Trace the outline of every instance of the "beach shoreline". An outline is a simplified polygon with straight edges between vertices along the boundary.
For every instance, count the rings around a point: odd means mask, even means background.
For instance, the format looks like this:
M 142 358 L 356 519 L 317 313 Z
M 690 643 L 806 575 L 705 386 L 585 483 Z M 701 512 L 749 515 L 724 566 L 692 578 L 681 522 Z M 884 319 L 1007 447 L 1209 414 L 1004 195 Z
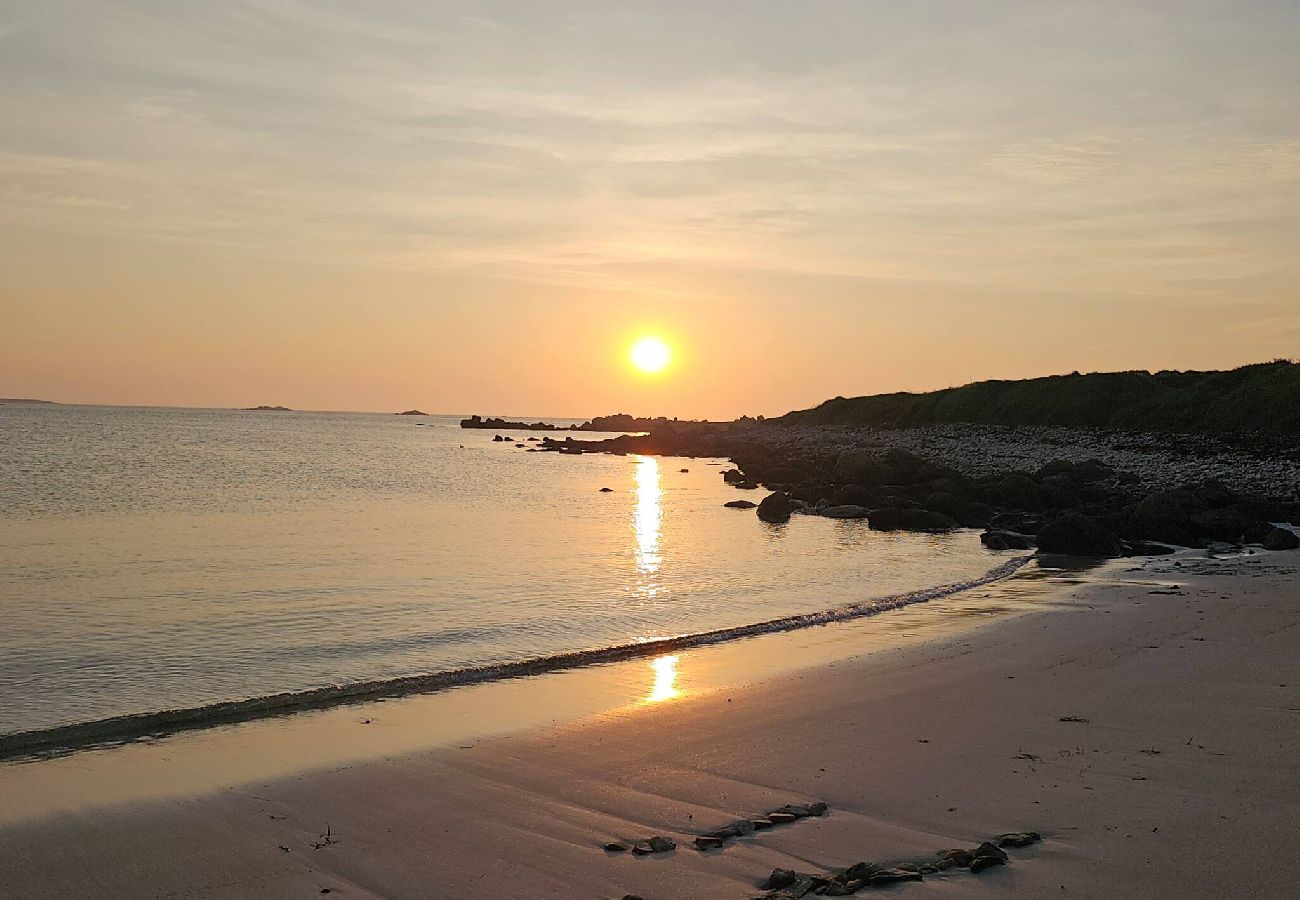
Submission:
M 1300 826 L 1300 764 L 1287 749 L 1296 732 L 1297 553 L 1284 551 L 1210 559 L 1201 554 L 1111 563 L 1105 577 L 1025 615 L 992 617 L 979 627 L 942 630 L 900 646 L 670 702 L 637 704 L 562 725 L 450 748 L 391 755 L 192 795 L 101 805 L 14 820 L 0 827 L 6 853 L 0 876 L 16 896 L 308 896 L 328 892 L 344 897 L 755 897 L 773 867 L 821 873 L 864 860 L 887 862 L 930 856 L 943 847 L 972 846 L 1001 831 L 1038 831 L 1044 842 L 1012 853 L 1010 865 L 982 873 L 950 872 L 895 889 L 917 894 L 954 891 L 961 896 L 1288 896 L 1293 885 L 1285 863 Z M 698 852 L 688 844 L 695 834 L 790 802 L 828 802 L 828 815 L 731 841 L 720 851 Z M 605 840 L 640 840 L 659 833 L 677 841 L 677 850 L 637 858 L 600 849 Z M 205 760 L 175 744 L 165 751 L 176 770 L 201 766 Z

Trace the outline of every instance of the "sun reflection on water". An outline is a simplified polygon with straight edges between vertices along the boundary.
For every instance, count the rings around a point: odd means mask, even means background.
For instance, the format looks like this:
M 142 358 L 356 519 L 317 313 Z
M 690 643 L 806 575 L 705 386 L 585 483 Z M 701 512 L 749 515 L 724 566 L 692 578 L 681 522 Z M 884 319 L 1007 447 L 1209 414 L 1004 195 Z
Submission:
M 640 576 L 639 591 L 645 598 L 654 598 L 660 589 L 655 578 L 661 567 L 660 538 L 662 515 L 660 475 L 658 459 L 651 457 L 639 457 L 635 471 L 636 491 L 636 505 L 633 517 L 633 527 L 636 539 L 636 564 Z
M 675 655 L 669 655 L 656 658 L 650 663 L 654 673 L 654 681 L 651 689 L 646 698 L 646 702 L 657 703 L 673 699 L 681 695 L 681 691 L 675 687 L 679 657 Z

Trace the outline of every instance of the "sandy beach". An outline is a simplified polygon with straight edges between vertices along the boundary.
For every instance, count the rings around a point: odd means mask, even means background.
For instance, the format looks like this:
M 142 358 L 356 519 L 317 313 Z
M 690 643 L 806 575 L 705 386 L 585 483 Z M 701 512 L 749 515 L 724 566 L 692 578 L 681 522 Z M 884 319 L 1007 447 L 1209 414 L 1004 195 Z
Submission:
M 859 862 L 923 861 L 946 847 L 972 847 L 1003 831 L 1037 831 L 1042 843 L 1009 851 L 1009 864 L 974 874 L 959 868 L 887 889 L 907 896 L 1294 897 L 1290 852 L 1300 841 L 1300 665 L 1295 654 L 1300 617 L 1297 553 L 1257 553 L 1223 560 L 1194 556 L 1110 563 L 1099 575 L 1022 614 L 969 620 L 896 647 L 669 702 L 641 703 L 529 733 L 333 766 L 185 796 L 106 803 L 44 814 L 28 810 L 0 827 L 0 892 L 13 897 L 550 897 L 739 898 L 759 895 L 772 868 L 825 873 Z M 693 836 L 792 802 L 828 803 L 829 812 L 726 842 L 722 850 L 696 851 Z M 657 836 L 676 840 L 676 850 L 643 856 L 604 851 L 604 842 Z M 59 759 L 65 773 L 41 787 L 53 803 L 96 754 Z M 203 768 L 203 757 L 161 742 L 175 770 Z M 45 764 L 6 770 L 6 790 Z

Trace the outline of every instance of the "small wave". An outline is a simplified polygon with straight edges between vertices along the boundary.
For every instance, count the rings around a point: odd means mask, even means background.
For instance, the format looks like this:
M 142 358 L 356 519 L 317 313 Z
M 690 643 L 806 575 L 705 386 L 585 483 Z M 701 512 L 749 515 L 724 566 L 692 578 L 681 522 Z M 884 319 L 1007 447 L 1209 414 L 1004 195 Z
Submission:
M 867 616 L 947 596 L 1007 578 L 1034 557 L 1027 555 L 1011 559 L 975 579 L 923 589 L 860 603 L 727 628 L 483 666 L 324 687 L 178 709 L 132 714 L 44 729 L 0 735 L 0 759 L 54 755 L 78 749 L 159 737 L 180 731 L 229 724 L 297 712 L 424 693 L 478 683 L 543 674 L 563 670 L 651 656 L 765 634 L 789 631 Z

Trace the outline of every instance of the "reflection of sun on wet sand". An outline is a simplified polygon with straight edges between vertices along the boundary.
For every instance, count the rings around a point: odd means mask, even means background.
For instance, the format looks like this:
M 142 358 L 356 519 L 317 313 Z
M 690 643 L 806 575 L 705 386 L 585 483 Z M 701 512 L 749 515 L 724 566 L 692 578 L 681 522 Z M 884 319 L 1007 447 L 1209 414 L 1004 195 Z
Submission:
M 647 702 L 656 703 L 680 697 L 682 692 L 675 687 L 679 657 L 675 655 L 668 655 L 654 659 L 651 664 L 654 674 L 654 679 L 652 687 L 646 698 Z

